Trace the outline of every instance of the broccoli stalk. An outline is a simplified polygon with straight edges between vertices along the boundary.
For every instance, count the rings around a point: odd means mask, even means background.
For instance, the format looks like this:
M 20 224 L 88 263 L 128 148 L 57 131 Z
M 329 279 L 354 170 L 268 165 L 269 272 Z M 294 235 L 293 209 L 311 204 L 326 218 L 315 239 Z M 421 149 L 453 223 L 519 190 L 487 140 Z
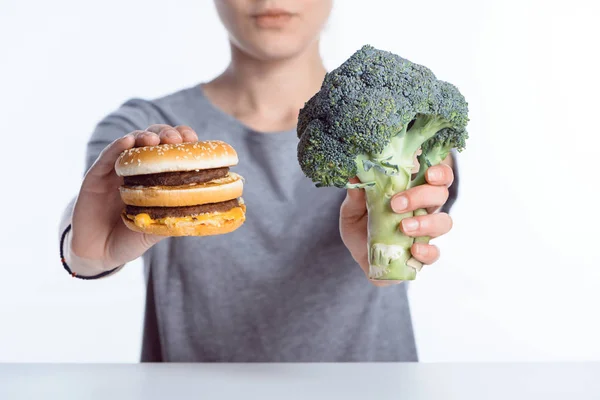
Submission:
M 461 151 L 464 147 L 467 136 L 466 132 L 457 131 L 450 129 L 443 129 L 437 133 L 434 138 L 425 142 L 421 147 L 422 153 L 418 156 L 419 166 L 419 170 L 417 174 L 410 183 L 409 188 L 424 184 L 426 183 L 425 175 L 426 171 L 430 166 L 439 164 L 449 156 L 453 147 Z M 419 271 L 422 267 L 422 263 L 412 257 L 407 261 L 407 265 Z M 431 237 L 416 237 L 414 243 L 423 243 L 428 244 Z M 425 209 L 419 209 L 414 211 L 414 216 L 421 216 L 429 214 Z
M 369 278 L 376 280 L 414 280 L 421 264 L 411 256 L 410 248 L 415 241 L 428 242 L 429 238 L 414 238 L 404 235 L 399 229 L 401 220 L 407 217 L 426 214 L 425 210 L 400 214 L 392 212 L 390 200 L 395 194 L 425 182 L 424 176 L 427 168 L 440 162 L 447 157 L 452 147 L 462 151 L 467 135 L 465 128 L 468 120 L 467 103 L 456 87 L 440 80 L 428 69 L 391 53 L 364 46 L 339 67 L 327 74 L 319 92 L 308 101 L 300 112 L 298 120 L 298 160 L 304 173 L 319 186 L 331 186 L 350 189 L 362 188 L 366 191 L 368 223 Z M 419 172 L 412 178 L 415 155 L 421 149 Z M 348 184 L 352 177 L 358 177 L 360 184 Z
M 416 181 L 411 179 L 415 155 L 424 143 L 450 124 L 442 119 L 430 116 L 417 116 L 410 130 L 402 129 L 396 136 L 392 137 L 382 153 L 375 155 L 360 155 L 357 159 L 358 172 L 357 176 L 361 182 L 375 183 L 365 187 L 367 202 L 368 217 L 369 277 L 373 279 L 398 280 L 412 280 L 416 278 L 416 273 L 423 265 L 411 256 L 410 249 L 415 241 L 427 243 L 430 238 L 418 238 L 414 239 L 403 234 L 398 228 L 402 219 L 416 215 L 424 215 L 428 212 L 424 210 L 400 214 L 393 212 L 391 208 L 391 198 L 396 194 L 416 185 Z M 437 158 L 443 154 L 441 145 L 436 145 L 434 150 L 424 156 L 436 157 L 432 162 L 424 162 L 420 168 L 421 175 L 417 175 L 415 179 L 424 179 L 424 173 L 428 166 L 439 164 L 443 159 Z

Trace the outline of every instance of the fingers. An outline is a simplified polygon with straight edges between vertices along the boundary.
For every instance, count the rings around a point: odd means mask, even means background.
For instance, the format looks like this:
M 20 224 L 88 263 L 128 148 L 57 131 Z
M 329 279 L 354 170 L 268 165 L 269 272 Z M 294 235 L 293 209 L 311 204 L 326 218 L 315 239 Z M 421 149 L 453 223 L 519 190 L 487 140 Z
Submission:
M 345 220 L 357 220 L 365 216 L 367 212 L 366 205 L 366 201 L 365 194 L 364 190 L 358 189 L 348 189 L 346 197 L 341 207 L 340 214 L 341 218 Z M 360 182 L 358 178 L 353 178 L 348 182 L 353 183 L 358 183 Z
M 135 147 L 154 146 L 160 144 L 160 139 L 157 134 L 149 131 L 138 130 L 133 132 L 135 139 Z
M 158 134 L 164 129 L 169 128 L 173 129 L 172 128 L 170 125 L 164 124 L 154 124 L 145 129 L 147 130 L 145 131 L 156 133 L 154 134 Z
M 149 127 L 145 130 L 157 134 L 161 144 L 178 144 L 183 142 L 183 139 L 179 131 L 173 127 L 169 125 L 161 124 L 157 124 L 149 126 Z
M 176 127 L 175 128 L 180 134 L 182 138 L 183 142 L 196 142 L 198 141 L 198 137 L 196 133 L 193 129 L 188 126 L 182 125 Z
M 426 170 L 425 177 L 426 181 L 430 184 L 436 186 L 444 186 L 448 187 L 451 186 L 454 180 L 454 175 L 453 171 L 451 167 L 445 164 L 441 164 L 430 167 Z
M 194 130 L 188 126 L 182 125 L 177 126 L 173 127 L 169 125 L 161 124 L 156 124 L 148 127 L 146 130 L 153 133 L 157 135 L 160 140 L 160 143 L 165 144 L 175 144 L 187 142 L 194 142 L 198 141 L 198 137 Z
M 449 191 L 447 186 L 434 186 L 425 184 L 418 186 L 397 194 L 391 199 L 391 206 L 394 212 L 399 213 L 404 213 L 423 208 L 431 209 L 443 206 L 449 197 Z
M 131 148 L 134 147 L 136 139 L 133 134 L 129 134 L 114 141 L 106 147 L 103 150 L 100 154 L 97 159 L 88 172 L 88 175 L 101 176 L 110 175 L 113 171 L 115 162 L 122 152 Z
M 440 255 L 439 249 L 434 245 L 422 243 L 414 243 L 411 248 L 411 253 L 413 257 L 425 265 L 429 265 L 435 263 L 439 259 Z
M 155 124 L 150 126 L 144 131 L 135 131 L 134 134 L 136 138 L 136 147 L 148 146 L 152 146 L 160 144 L 176 144 L 186 142 L 194 142 L 198 141 L 198 136 L 192 128 L 182 125 L 174 127 L 164 124 Z
M 198 141 L 197 135 L 193 129 L 188 126 L 181 125 L 176 127 L 164 124 L 155 124 L 150 126 L 145 130 L 140 130 L 134 131 L 114 141 L 103 150 L 94 164 L 90 169 L 89 174 L 99 176 L 107 175 L 112 173 L 114 168 L 114 164 L 120 154 L 124 151 L 134 147 L 155 146 L 161 144 L 175 144 L 185 142 L 193 142 Z
M 428 236 L 432 238 L 438 237 L 447 233 L 452 229 L 453 223 L 452 218 L 446 213 L 439 213 L 422 216 L 412 217 L 403 219 L 400 224 L 400 229 L 405 235 L 413 237 L 424 236 Z

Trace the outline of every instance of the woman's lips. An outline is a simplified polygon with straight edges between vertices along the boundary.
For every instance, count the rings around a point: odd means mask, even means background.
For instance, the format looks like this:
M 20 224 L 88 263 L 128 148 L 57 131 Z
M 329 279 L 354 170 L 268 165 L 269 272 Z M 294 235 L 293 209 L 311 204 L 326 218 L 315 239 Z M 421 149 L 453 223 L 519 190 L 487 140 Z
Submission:
M 287 24 L 295 15 L 291 13 L 283 10 L 270 10 L 253 15 L 257 25 L 262 28 L 273 29 L 281 28 Z

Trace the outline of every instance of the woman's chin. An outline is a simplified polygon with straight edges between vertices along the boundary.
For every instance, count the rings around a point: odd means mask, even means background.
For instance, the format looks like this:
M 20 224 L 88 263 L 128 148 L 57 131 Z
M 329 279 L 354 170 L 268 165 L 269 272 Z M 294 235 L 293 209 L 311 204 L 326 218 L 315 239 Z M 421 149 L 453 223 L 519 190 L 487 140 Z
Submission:
M 238 46 L 240 50 L 252 57 L 264 61 L 278 61 L 294 58 L 305 52 L 310 47 L 311 43 L 306 43 L 298 41 L 289 41 L 282 37 L 266 37 L 259 42 L 249 43 L 247 42 Z

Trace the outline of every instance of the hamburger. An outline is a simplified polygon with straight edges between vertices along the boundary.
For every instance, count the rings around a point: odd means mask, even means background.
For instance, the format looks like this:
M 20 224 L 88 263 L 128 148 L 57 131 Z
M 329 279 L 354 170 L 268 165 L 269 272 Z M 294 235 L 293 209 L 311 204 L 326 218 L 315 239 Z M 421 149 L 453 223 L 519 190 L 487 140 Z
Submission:
M 243 178 L 229 168 L 238 164 L 237 152 L 227 143 L 216 140 L 187 143 L 169 144 L 133 148 L 122 152 L 115 164 L 115 170 L 118 176 L 123 177 L 123 183 L 120 189 L 120 196 L 125 205 L 121 218 L 126 226 L 133 231 L 164 236 L 205 236 L 229 233 L 237 229 L 244 223 L 246 208 L 242 198 L 243 188 Z

